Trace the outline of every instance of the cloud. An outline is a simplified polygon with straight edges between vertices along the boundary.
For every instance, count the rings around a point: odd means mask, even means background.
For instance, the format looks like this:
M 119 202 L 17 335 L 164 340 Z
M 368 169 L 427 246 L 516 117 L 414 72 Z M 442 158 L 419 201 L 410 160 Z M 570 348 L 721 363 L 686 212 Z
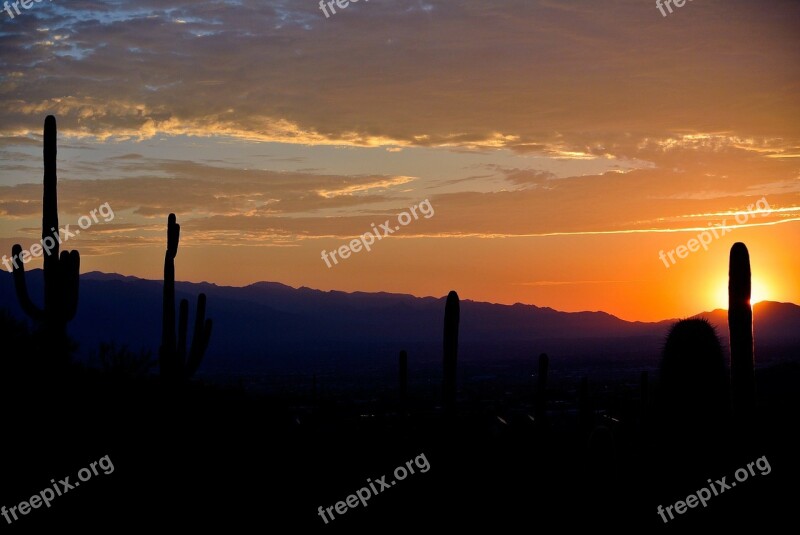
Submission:
M 551 0 L 397 2 L 370 0 L 326 20 L 313 2 L 133 1 L 44 3 L 3 25 L 0 35 L 0 138 L 5 170 L 40 175 L 40 163 L 24 150 L 39 148 L 42 115 L 57 113 L 62 147 L 89 150 L 127 141 L 160 146 L 161 156 L 135 148 L 116 156 L 72 158 L 58 191 L 64 222 L 109 201 L 128 226 L 98 229 L 97 239 L 109 243 L 149 243 L 155 221 L 175 211 L 203 243 L 286 245 L 294 240 L 357 235 L 430 193 L 437 217 L 406 228 L 400 237 L 499 236 L 674 231 L 688 214 L 707 214 L 710 222 L 767 194 L 771 204 L 788 209 L 800 204 L 798 192 L 800 39 L 794 24 L 800 11 L 798 2 L 768 0 L 761 3 L 707 0 L 686 6 L 685 16 L 663 19 L 652 4 L 629 0 L 556 2 Z M 418 147 L 434 147 L 465 159 L 476 153 L 495 155 L 506 148 L 521 156 L 542 155 L 552 165 L 486 166 L 436 180 L 415 172 L 358 171 L 331 174 L 319 160 L 310 159 L 304 171 L 263 170 L 236 165 L 237 143 L 279 142 L 299 146 L 377 146 L 386 157 L 411 158 Z M 41 184 L 0 185 L 0 208 L 5 228 L 29 228 L 41 211 Z M 181 141 L 197 136 L 231 145 L 230 155 L 216 161 L 164 156 Z M 264 161 L 296 163 L 303 157 L 287 157 L 278 149 Z M 475 184 L 492 180 L 501 185 L 485 192 Z M 786 221 L 790 214 L 777 211 L 774 221 Z M 598 173 L 598 161 L 611 170 Z
M 797 148 L 799 142 L 797 83 L 800 37 L 793 24 L 800 12 L 798 3 L 774 0 L 757 3 L 710 0 L 689 6 L 692 15 L 664 20 L 652 5 L 631 0 L 557 2 L 521 0 L 416 3 L 374 0 L 325 19 L 314 2 L 120 1 L 107 3 L 87 2 L 38 6 L 4 25 L 1 37 L 0 121 L 5 135 L 25 135 L 47 113 L 58 113 L 64 134 L 101 139 L 151 139 L 161 135 L 227 136 L 240 139 L 308 144 L 347 144 L 369 146 L 509 147 L 565 158 L 592 158 L 630 135 L 626 148 L 645 140 L 668 139 L 680 133 L 726 132 L 739 140 L 771 135 Z

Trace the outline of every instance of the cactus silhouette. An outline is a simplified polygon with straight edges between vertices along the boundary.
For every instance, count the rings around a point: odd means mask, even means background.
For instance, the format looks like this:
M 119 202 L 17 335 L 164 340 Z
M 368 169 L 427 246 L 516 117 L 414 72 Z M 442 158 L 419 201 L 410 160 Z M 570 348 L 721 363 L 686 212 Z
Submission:
M 546 415 L 546 395 L 549 364 L 549 358 L 544 352 L 539 356 L 538 369 L 538 384 L 535 405 L 535 418 L 539 423 L 544 422 Z
M 405 404 L 406 400 L 407 392 L 407 352 L 404 350 L 402 350 L 399 355 L 399 399 L 401 404 Z
M 460 314 L 459 295 L 454 291 L 450 291 L 446 300 L 444 325 L 443 360 L 443 406 L 446 414 L 452 415 L 455 411 L 456 399 L 456 375 L 458 344 L 458 337 Z
M 55 116 L 46 116 L 44 125 L 43 154 L 44 166 L 43 189 L 42 245 L 44 252 L 44 307 L 39 309 L 30 299 L 26 284 L 24 266 L 21 258 L 22 248 L 18 243 L 12 246 L 13 276 L 17 298 L 24 312 L 33 320 L 43 327 L 45 335 L 45 343 L 49 345 L 50 350 L 63 349 L 66 336 L 66 324 L 74 318 L 77 310 L 78 300 L 80 259 L 78 251 L 62 251 L 59 256 L 59 235 L 56 162 L 57 150 L 57 130 Z
M 729 283 L 728 287 L 729 299 L 728 319 L 731 356 L 731 381 L 733 410 L 736 417 L 748 417 L 754 409 L 755 400 L 754 352 L 753 329 L 753 317 L 751 303 L 751 277 L 749 253 L 745 244 L 738 242 L 731 247 L 729 265 Z
M 660 374 L 659 393 L 661 414 L 668 423 L 679 425 L 684 428 L 698 428 L 721 424 L 728 415 L 729 399 L 727 378 L 722 347 L 714 327 L 706 319 L 686 319 L 675 323 L 670 330 L 663 351 Z
M 180 301 L 177 338 L 175 330 L 175 270 L 174 261 L 177 254 L 180 236 L 180 225 L 177 224 L 175 214 L 170 214 L 168 218 L 167 243 L 164 266 L 163 309 L 162 322 L 162 339 L 159 351 L 159 361 L 161 377 L 171 381 L 186 380 L 192 376 L 199 367 L 209 343 L 213 320 L 205 318 L 206 297 L 203 293 L 199 294 L 193 337 L 187 358 L 188 301 L 184 299 Z

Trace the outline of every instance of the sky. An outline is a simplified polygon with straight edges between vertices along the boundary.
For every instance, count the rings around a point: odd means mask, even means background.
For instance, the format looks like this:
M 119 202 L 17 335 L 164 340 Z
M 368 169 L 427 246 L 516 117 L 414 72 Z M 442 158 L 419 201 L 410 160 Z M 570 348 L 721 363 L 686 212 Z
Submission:
M 56 115 L 59 129 L 59 207 L 61 228 L 105 205 L 113 212 L 70 237 L 65 247 L 81 251 L 81 272 L 100 271 L 157 279 L 162 275 L 168 213 L 175 212 L 182 228 L 176 278 L 240 286 L 263 280 L 327 290 L 389 292 L 442 296 L 455 289 L 463 299 L 544 306 L 566 311 L 602 310 L 632 321 L 676 318 L 726 306 L 727 260 L 731 244 L 741 240 L 750 248 L 755 301 L 763 299 L 800 303 L 800 1 L 696 0 L 663 15 L 650 0 L 447 0 L 361 0 L 326 16 L 315 1 L 54 0 L 0 13 L 0 245 L 7 256 L 15 242 L 28 249 L 41 236 L 41 133 L 45 115 Z M 390 221 L 369 249 L 339 249 Z M 419 215 L 399 226 L 398 215 L 415 207 Z M 336 263 L 322 257 L 332 250 L 341 254 Z M 25 268 L 41 267 L 40 257 Z

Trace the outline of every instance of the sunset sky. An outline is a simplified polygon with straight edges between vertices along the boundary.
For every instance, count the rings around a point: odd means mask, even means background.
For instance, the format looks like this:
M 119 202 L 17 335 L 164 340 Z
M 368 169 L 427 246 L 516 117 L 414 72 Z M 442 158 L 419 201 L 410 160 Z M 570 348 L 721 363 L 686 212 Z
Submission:
M 97 270 L 157 279 L 162 275 L 167 213 L 175 212 L 182 227 L 177 279 L 239 286 L 262 280 L 321 289 L 380 291 L 442 296 L 454 288 L 463 299 L 546 306 L 565 311 L 602 310 L 633 321 L 679 317 L 726 306 L 727 256 L 733 242 L 745 241 L 751 253 L 755 298 L 800 303 L 800 3 L 792 0 L 695 0 L 664 17 L 651 0 L 510 0 L 484 1 L 360 0 L 326 19 L 315 0 L 266 1 L 53 1 L 34 4 L 13 18 L 0 11 L 0 249 L 8 256 L 14 242 L 29 248 L 41 231 L 41 131 L 47 113 L 59 119 L 59 223 L 75 228 L 78 218 L 106 202 L 114 209 L 114 221 L 100 221 L 67 243 L 81 252 L 82 272 Z M 390 237 L 328 269 L 320 252 L 335 249 L 428 198 L 435 215 L 411 222 Z M 667 268 L 660 257 L 723 221 L 733 229 Z M 770 213 L 747 214 L 759 199 L 768 204 Z

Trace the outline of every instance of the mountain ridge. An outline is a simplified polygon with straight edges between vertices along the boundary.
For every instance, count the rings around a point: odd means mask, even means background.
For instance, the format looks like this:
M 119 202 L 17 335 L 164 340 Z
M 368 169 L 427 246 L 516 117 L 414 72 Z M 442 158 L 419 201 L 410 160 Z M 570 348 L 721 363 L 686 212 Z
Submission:
M 434 364 L 440 361 L 444 297 L 378 292 L 320 290 L 262 281 L 239 287 L 204 282 L 176 282 L 176 297 L 189 299 L 191 326 L 198 293 L 204 292 L 208 298 L 208 316 L 214 319 L 214 330 L 205 369 L 229 370 L 234 369 L 252 370 L 271 369 L 304 370 L 350 364 L 392 366 L 398 350 L 405 349 L 421 361 Z M 665 334 L 675 318 L 652 322 L 624 320 L 604 311 L 565 312 L 523 303 L 510 305 L 461 300 L 460 358 L 478 361 L 528 359 L 542 352 L 574 359 L 610 358 L 656 363 Z M 112 341 L 136 349 L 143 346 L 157 354 L 161 325 L 162 281 L 94 271 L 82 274 L 78 315 L 68 328 L 86 357 L 102 342 Z M 756 344 L 762 347 L 800 347 L 800 306 L 790 303 L 763 302 L 755 305 Z M 12 274 L 0 273 L 0 305 L 19 317 L 24 317 L 14 295 Z M 716 327 L 723 344 L 727 345 L 727 312 L 718 309 L 691 316 L 707 318 Z M 25 273 L 33 302 L 42 302 L 42 271 L 38 269 Z

